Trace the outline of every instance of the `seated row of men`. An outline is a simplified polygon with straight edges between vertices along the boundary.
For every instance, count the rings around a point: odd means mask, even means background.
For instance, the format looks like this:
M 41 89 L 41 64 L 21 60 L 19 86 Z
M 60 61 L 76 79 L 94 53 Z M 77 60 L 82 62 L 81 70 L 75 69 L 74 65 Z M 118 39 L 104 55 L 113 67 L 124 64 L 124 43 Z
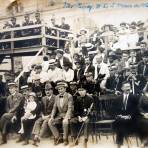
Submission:
M 93 118 L 93 112 L 99 109 L 99 107 L 94 99 L 94 96 L 87 93 L 87 90 L 83 87 L 76 87 L 76 82 L 70 82 L 69 92 L 68 89 L 68 84 L 62 80 L 57 82 L 55 89 L 59 92 L 55 96 L 53 92 L 54 88 L 50 82 L 46 82 L 45 89 L 45 96 L 40 95 L 39 90 L 35 93 L 30 89 L 26 86 L 21 86 L 21 93 L 19 93 L 16 83 L 8 83 L 10 94 L 6 101 L 6 113 L 4 113 L 0 119 L 0 128 L 2 135 L 2 140 L 1 144 L 7 143 L 8 125 L 13 124 L 17 122 L 20 123 L 17 130 L 20 136 L 17 142 L 24 141 L 23 145 L 29 144 L 30 135 L 33 139 L 33 144 L 36 145 L 40 142 L 40 138 L 44 136 L 45 132 L 49 129 L 54 137 L 54 144 L 56 145 L 64 141 L 64 146 L 69 144 L 68 138 L 69 132 L 69 126 L 70 130 L 71 136 L 74 142 L 74 146 L 78 144 L 79 132 L 78 133 L 79 126 L 77 125 L 82 125 L 84 132 L 84 147 L 87 147 L 87 143 L 89 134 L 89 129 L 91 118 Z M 148 134 L 147 123 L 147 110 L 148 88 L 148 84 L 146 84 L 144 91 L 144 95 L 140 97 L 131 93 L 132 91 L 131 86 L 129 82 L 124 82 L 122 85 L 122 93 L 118 96 L 115 95 L 115 103 L 113 107 L 116 108 L 116 116 L 113 125 L 115 131 L 117 136 L 116 138 L 116 142 L 119 148 L 123 143 L 123 139 L 131 132 L 137 134 L 143 140 L 147 139 Z M 62 125 L 63 135 L 62 137 L 60 133 L 60 129 L 59 125 Z M 147 146 L 147 140 L 145 144 Z

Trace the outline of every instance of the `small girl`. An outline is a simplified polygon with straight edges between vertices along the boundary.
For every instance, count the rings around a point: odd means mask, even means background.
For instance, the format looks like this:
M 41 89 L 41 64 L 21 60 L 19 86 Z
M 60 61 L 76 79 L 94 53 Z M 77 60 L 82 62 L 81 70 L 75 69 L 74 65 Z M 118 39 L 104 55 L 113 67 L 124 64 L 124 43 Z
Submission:
M 21 117 L 21 128 L 18 133 L 23 134 L 24 133 L 23 122 L 24 120 L 31 119 L 35 119 L 36 118 L 36 114 L 31 113 L 36 109 L 37 105 L 36 101 L 35 103 L 36 94 L 33 92 L 32 91 L 29 95 L 28 101 L 27 99 L 26 102 L 26 106 L 24 106 L 24 111 L 25 113 L 23 117 Z

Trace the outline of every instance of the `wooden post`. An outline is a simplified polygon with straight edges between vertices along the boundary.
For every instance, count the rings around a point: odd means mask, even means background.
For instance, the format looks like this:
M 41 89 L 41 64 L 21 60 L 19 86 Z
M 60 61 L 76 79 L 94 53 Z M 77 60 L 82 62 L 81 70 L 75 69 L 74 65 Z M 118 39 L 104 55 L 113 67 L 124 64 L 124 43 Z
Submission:
M 45 23 L 43 23 L 41 28 L 42 38 L 42 47 L 45 47 L 46 43 L 46 39 L 45 34 L 46 36 L 46 31 L 45 26 L 46 28 Z M 42 54 L 44 57 L 47 53 L 47 50 L 45 48 L 42 52 Z
M 11 68 L 13 74 L 14 72 L 14 57 L 11 55 L 10 59 L 11 57 Z
M 46 40 L 45 33 L 46 35 L 45 28 L 45 24 L 42 24 L 41 30 L 42 36 L 42 46 L 45 46 L 46 44 Z
M 57 43 L 57 47 L 59 48 L 60 47 L 60 43 L 59 39 L 60 35 L 60 31 L 58 29 L 57 31 L 57 38 L 58 36 Z

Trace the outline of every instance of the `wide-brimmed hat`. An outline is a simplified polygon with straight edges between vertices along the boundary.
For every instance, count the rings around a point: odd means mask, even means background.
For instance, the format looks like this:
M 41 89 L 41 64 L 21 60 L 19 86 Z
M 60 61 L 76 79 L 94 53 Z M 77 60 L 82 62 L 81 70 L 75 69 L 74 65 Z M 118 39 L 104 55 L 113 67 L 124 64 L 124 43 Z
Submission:
M 75 81 L 70 81 L 69 84 L 72 85 L 77 85 L 77 82 Z
M 138 21 L 137 24 L 137 26 L 144 25 L 144 22 L 140 21 Z
M 53 89 L 53 86 L 49 83 L 45 85 L 45 90 L 52 89 Z
M 25 86 L 21 86 L 21 90 L 25 90 L 29 88 L 29 86 L 27 85 L 23 85 Z
M 59 81 L 58 83 L 57 81 L 57 86 L 55 88 L 57 89 L 61 87 L 63 87 L 67 88 L 68 86 L 66 81 Z
M 87 29 L 83 27 L 83 28 L 80 29 L 80 35 L 83 30 L 86 34 L 88 31 Z
M 17 87 L 16 86 L 18 85 L 14 82 L 12 82 L 8 83 L 9 88 L 11 86 Z
M 28 94 L 30 95 L 29 96 L 37 97 L 35 96 L 37 95 L 33 92 L 32 92 Z
M 50 59 L 49 61 L 49 65 L 55 65 L 56 64 L 56 60 L 54 59 Z
M 40 80 L 40 75 L 39 74 L 35 74 L 33 77 L 34 82 L 35 81 Z
M 59 48 L 59 49 L 56 50 L 56 53 L 64 54 L 64 50 Z
M 93 73 L 91 72 L 86 72 L 85 75 L 85 77 L 88 77 L 93 76 Z
M 94 45 L 91 43 L 86 43 L 85 46 L 87 49 L 87 50 L 91 50 L 93 47 L 94 49 Z

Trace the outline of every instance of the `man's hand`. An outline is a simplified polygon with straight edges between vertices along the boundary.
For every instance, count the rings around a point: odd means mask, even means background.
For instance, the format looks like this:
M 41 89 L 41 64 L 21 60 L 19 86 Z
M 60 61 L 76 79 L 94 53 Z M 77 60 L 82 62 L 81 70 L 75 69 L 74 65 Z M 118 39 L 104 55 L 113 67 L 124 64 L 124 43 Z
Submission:
M 88 119 L 87 115 L 86 117 L 83 117 L 82 120 L 84 122 Z
M 46 116 L 42 115 L 42 119 L 45 120 L 50 116 Z
M 12 124 L 13 123 L 17 120 L 16 116 L 13 116 L 11 120 Z
M 63 119 L 63 123 L 64 123 L 68 124 L 68 120 L 69 119 L 65 118 Z
M 82 118 L 79 116 L 78 117 L 79 122 L 83 122 Z
M 49 120 L 49 122 L 52 122 L 54 119 L 51 117 Z
M 129 115 L 124 115 L 126 116 L 120 115 L 116 116 L 119 117 L 119 118 L 127 120 L 131 119 L 131 116 Z
M 145 113 L 144 116 L 144 118 L 148 119 L 148 113 Z

